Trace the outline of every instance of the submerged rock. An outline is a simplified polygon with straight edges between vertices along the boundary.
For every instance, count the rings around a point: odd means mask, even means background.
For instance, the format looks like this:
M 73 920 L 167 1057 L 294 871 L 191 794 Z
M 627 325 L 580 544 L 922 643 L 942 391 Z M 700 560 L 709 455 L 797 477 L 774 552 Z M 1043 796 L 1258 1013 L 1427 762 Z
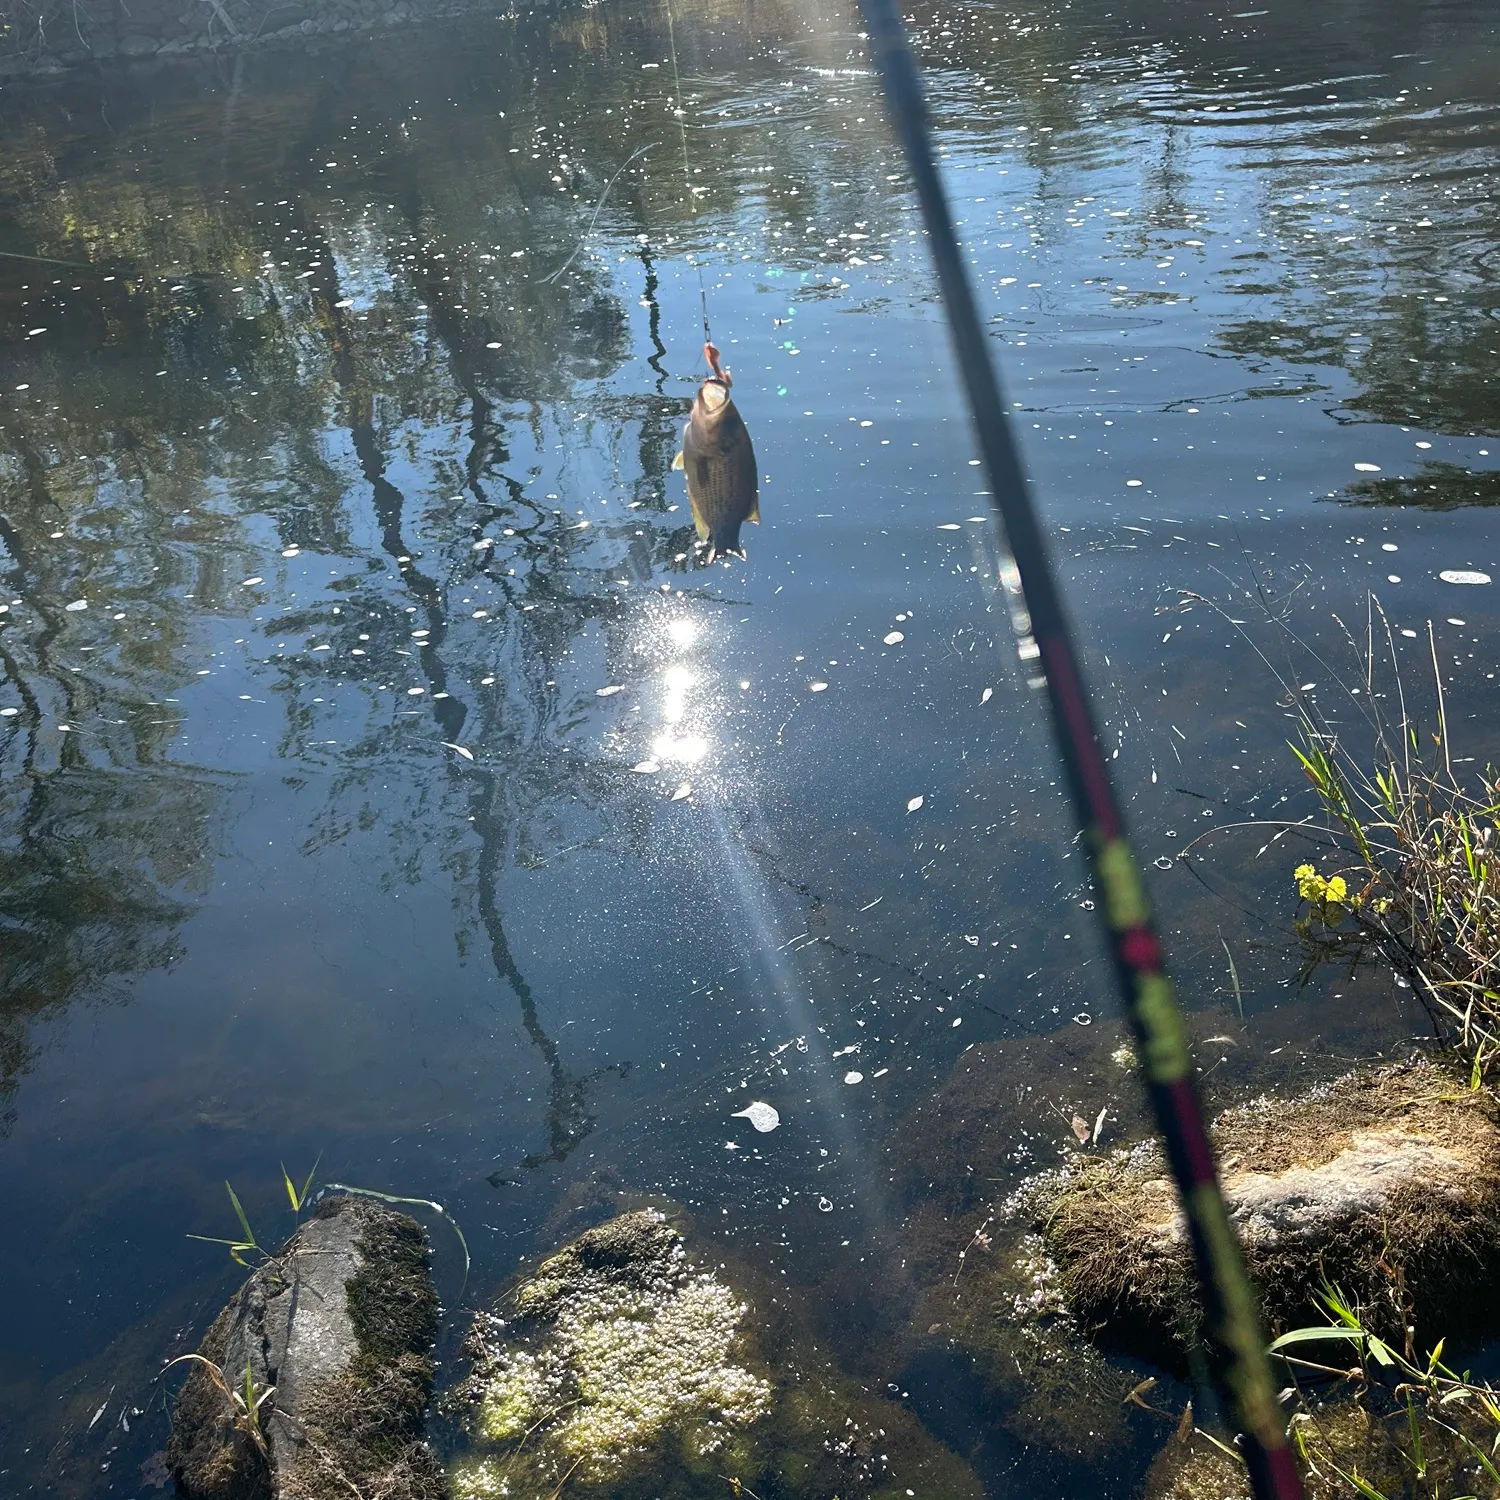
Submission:
M 341 1196 L 325 1199 L 277 1256 L 256 1270 L 210 1328 L 175 1406 L 167 1459 L 181 1494 L 189 1500 L 319 1500 L 376 1493 L 388 1500 L 442 1500 L 442 1471 L 423 1440 L 424 1415 L 434 1379 L 431 1352 L 437 1329 L 438 1303 L 428 1272 L 426 1235 L 413 1219 L 367 1200 Z
M 1372 1329 L 1402 1347 L 1413 1320 L 1437 1337 L 1454 1331 L 1473 1336 L 1494 1320 L 1496 1302 L 1481 1268 L 1500 1262 L 1500 1133 L 1495 1102 L 1435 1063 L 1420 1062 L 1342 1078 L 1291 1102 L 1262 1098 L 1221 1115 L 1213 1126 L 1226 1199 L 1273 1332 L 1322 1319 L 1314 1301 L 1319 1288 L 1331 1284 L 1360 1306 Z M 1183 1226 L 1159 1152 L 1154 1146 L 1076 1164 L 1041 1194 L 1047 1246 L 1060 1268 L 1062 1289 L 1074 1313 L 1112 1342 L 1162 1357 L 1196 1337 L 1199 1304 Z
M 917 1493 L 931 1500 L 968 1500 L 980 1493 L 973 1475 L 961 1461 L 930 1438 L 908 1411 L 868 1394 L 776 1319 L 758 1318 L 732 1271 L 695 1266 L 677 1229 L 658 1211 L 628 1212 L 577 1237 L 477 1320 L 466 1345 L 475 1369 L 458 1396 L 467 1408 L 471 1451 L 454 1465 L 450 1480 L 456 1500 L 544 1500 L 564 1487 L 573 1500 L 685 1500 L 750 1491 L 764 1500 L 871 1500 Z

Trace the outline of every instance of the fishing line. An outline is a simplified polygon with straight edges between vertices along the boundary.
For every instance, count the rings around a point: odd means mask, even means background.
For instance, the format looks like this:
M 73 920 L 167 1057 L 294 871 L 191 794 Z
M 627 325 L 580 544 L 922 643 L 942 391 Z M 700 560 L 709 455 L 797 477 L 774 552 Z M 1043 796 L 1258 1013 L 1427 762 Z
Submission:
M 559 268 L 540 280 L 543 285 L 555 282 L 571 265 L 583 248 L 592 232 L 613 188 L 628 167 L 638 159 L 654 148 L 656 143 L 649 143 L 633 153 L 619 168 L 606 185 L 587 226 L 571 254 Z
M 1061 594 L 1003 401 L 984 323 L 979 312 L 937 165 L 920 74 L 907 40 L 896 0 L 862 0 L 872 51 L 884 85 L 889 114 L 908 160 L 989 484 L 991 504 L 1004 528 L 1027 608 L 1030 638 L 1050 704 L 1055 739 L 1092 873 L 1121 999 L 1134 1031 L 1146 1085 L 1189 1232 L 1204 1305 L 1204 1342 L 1215 1384 L 1227 1414 L 1244 1436 L 1241 1451 L 1256 1500 L 1302 1500 L 1303 1490 L 1269 1364 L 1259 1311 L 1219 1183 L 1184 1023 L 1165 969 L 1165 956 L 1101 745 Z
M 675 41 L 675 31 L 670 0 L 663 0 L 668 27 L 669 53 L 673 77 L 676 103 L 675 111 L 680 133 L 687 203 L 693 219 L 698 219 L 692 182 L 680 76 Z M 712 344 L 704 280 L 701 261 L 693 257 L 699 284 L 701 312 L 705 343 Z

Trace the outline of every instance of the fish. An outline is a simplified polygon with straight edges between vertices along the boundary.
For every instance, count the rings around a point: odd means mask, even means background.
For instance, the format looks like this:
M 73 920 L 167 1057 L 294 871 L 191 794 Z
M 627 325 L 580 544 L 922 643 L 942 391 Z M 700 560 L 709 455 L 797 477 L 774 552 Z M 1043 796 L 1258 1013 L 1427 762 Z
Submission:
M 723 556 L 747 557 L 739 533 L 745 521 L 760 523 L 757 463 L 748 430 L 729 393 L 732 382 L 713 343 L 705 343 L 704 355 L 713 373 L 702 383 L 693 403 L 683 435 L 683 448 L 673 461 L 674 470 L 684 470 L 697 535 L 705 550 L 703 561 L 708 564 Z

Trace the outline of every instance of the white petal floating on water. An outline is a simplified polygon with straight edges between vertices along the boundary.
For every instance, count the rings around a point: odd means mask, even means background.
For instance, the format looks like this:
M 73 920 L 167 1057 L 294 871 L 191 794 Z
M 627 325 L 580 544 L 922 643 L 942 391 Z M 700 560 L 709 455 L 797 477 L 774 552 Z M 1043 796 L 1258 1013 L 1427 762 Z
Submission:
M 690 783 L 684 782 L 673 793 L 671 799 L 673 801 L 683 800 L 692 796 L 692 787 Z
M 735 1113 L 730 1117 L 747 1119 L 757 1132 L 768 1133 L 776 1130 L 781 1122 L 779 1112 L 772 1106 L 760 1101 L 753 1101 L 744 1109 Z
M 633 772 L 644 774 L 654 774 L 660 770 L 660 763 L 654 760 L 647 759 L 636 764 L 631 768 Z
M 1093 1142 L 1097 1146 L 1103 1126 L 1106 1120 L 1107 1112 L 1107 1106 L 1100 1109 L 1093 1127 Z
M 825 691 L 829 685 L 826 681 L 814 681 L 809 684 L 809 690 L 816 693 Z
M 962 529 L 960 523 L 942 523 L 937 526 L 937 529 L 947 531 L 956 531 Z
M 1355 470 L 1360 472 L 1377 473 L 1381 472 L 1381 467 L 1375 464 L 1366 462 L 1358 462 L 1354 464 Z
M 1492 581 L 1490 575 L 1480 571 L 1459 569 L 1441 571 L 1439 575 L 1441 580 L 1453 584 L 1470 584 L 1475 585 L 1488 584 Z
M 993 695 L 993 689 L 987 686 L 983 691 L 981 697 L 981 705 L 985 704 L 990 700 Z
M 892 645 L 900 643 L 904 640 L 904 633 L 900 631 L 894 630 L 885 635 L 882 642 L 886 645 Z
M 242 581 L 242 587 L 248 587 L 258 585 L 265 581 L 261 576 L 252 576 Z
M 300 550 L 297 546 L 292 546 L 282 550 L 281 555 L 285 558 L 293 558 L 300 555 Z
M 605 697 L 611 696 L 623 690 L 623 685 L 608 685 L 596 690 L 596 696 Z
M 7 707 L 0 710 L 0 717 L 14 717 L 19 714 L 19 710 L 13 707 Z
M 65 610 L 69 612 L 81 612 L 88 608 L 87 600 L 81 599 L 70 602 L 65 606 Z
M 1138 479 L 1127 479 L 1125 483 L 1127 487 L 1141 487 L 1144 482 Z
M 424 690 L 422 687 L 411 687 L 406 690 L 407 696 L 419 696 L 423 694 Z
M 918 810 L 924 805 L 925 797 L 921 794 L 910 799 L 907 804 L 907 809 L 908 813 L 914 812 Z
M 861 1072 L 852 1070 L 844 1075 L 843 1082 L 847 1085 L 856 1085 L 863 1082 L 864 1076 Z
M 472 751 L 466 747 L 452 742 L 440 742 L 444 747 L 452 750 L 465 759 L 472 762 L 475 758 Z

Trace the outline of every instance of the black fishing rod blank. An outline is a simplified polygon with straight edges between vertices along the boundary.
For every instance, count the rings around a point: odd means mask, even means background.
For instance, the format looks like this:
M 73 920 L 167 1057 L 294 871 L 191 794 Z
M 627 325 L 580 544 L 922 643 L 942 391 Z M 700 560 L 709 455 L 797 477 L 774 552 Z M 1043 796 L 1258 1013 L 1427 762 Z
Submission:
M 1143 1072 L 1189 1231 L 1204 1300 L 1204 1343 L 1219 1397 L 1238 1432 L 1256 1500 L 1302 1500 L 1303 1491 L 1273 1384 L 1258 1307 L 1221 1191 L 1184 1026 L 1165 968 L 1164 954 L 1100 745 L 1062 601 L 1004 405 L 986 336 L 963 262 L 935 157 L 919 73 L 894 0 L 861 0 L 891 116 L 912 174 L 989 483 L 991 503 L 1004 529 L 1019 577 L 1050 705 L 1053 727 L 1078 823 L 1085 840 L 1120 993 L 1136 1038 Z

